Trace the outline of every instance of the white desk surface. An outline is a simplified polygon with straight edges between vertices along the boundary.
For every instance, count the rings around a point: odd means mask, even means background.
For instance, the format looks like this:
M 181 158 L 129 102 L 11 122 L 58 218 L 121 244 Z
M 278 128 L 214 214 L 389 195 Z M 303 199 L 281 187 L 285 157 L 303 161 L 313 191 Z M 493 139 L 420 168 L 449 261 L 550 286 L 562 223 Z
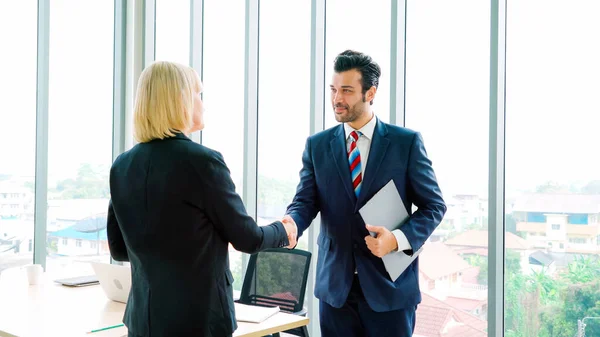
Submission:
M 112 301 L 107 298 L 99 285 L 75 288 L 66 287 L 53 282 L 53 278 L 44 274 L 43 281 L 40 285 L 29 285 L 23 270 L 16 270 L 9 273 L 4 272 L 0 277 L 0 336 L 16 337 L 71 337 L 119 337 L 127 335 L 127 329 L 123 327 L 112 329 L 91 334 L 86 334 L 89 330 L 120 324 L 122 320 L 125 304 Z M 279 313 L 259 324 L 238 322 L 238 328 L 234 333 L 233 337 L 257 337 L 309 324 L 309 318 L 283 313 Z

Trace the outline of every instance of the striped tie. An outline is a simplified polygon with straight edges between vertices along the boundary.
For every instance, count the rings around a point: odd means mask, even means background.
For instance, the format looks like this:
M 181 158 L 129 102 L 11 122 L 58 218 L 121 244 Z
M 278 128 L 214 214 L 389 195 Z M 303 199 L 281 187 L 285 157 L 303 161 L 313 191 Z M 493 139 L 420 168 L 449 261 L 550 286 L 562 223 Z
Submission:
M 351 141 L 350 148 L 348 152 L 348 157 L 350 168 L 351 176 L 353 184 L 354 191 L 357 198 L 359 196 L 362 184 L 362 177 L 361 158 L 359 150 L 357 146 L 357 142 L 358 138 L 363 134 L 358 131 L 353 131 L 350 133 Z

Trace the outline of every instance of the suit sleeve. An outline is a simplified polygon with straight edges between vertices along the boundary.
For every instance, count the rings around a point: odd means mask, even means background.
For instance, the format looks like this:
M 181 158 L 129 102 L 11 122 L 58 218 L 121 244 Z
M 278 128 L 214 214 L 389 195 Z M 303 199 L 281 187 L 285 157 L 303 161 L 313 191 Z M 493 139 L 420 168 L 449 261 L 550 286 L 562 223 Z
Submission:
M 230 172 L 219 153 L 215 152 L 214 156 L 208 159 L 208 163 L 201 173 L 201 180 L 205 186 L 206 206 L 205 210 L 208 217 L 214 225 L 218 233 L 237 250 L 251 254 L 269 248 L 283 247 L 289 245 L 286 232 L 282 223 L 277 221 L 267 226 L 258 226 L 254 220 L 248 215 L 240 197 L 235 191 L 235 187 L 230 175 Z
M 113 259 L 117 261 L 129 261 L 127 249 L 124 241 L 122 233 L 119 227 L 118 223 L 111 200 L 109 200 L 109 204 L 107 216 L 107 234 L 108 242 L 110 253 Z
M 418 209 L 410 217 L 407 223 L 400 227 L 400 229 L 406 237 L 413 251 L 405 251 L 406 253 L 411 254 L 422 246 L 442 220 L 446 210 L 446 206 L 436 179 L 431 160 L 428 158 L 421 135 L 417 132 L 414 137 L 410 152 L 408 166 L 408 191 L 410 198 Z
M 300 181 L 297 187 L 296 193 L 292 202 L 288 207 L 286 213 L 292 217 L 296 223 L 298 228 L 298 238 L 307 229 L 320 210 L 316 181 L 315 176 L 315 172 L 312 160 L 310 138 L 308 138 L 306 144 L 302 157 L 303 166 L 300 172 Z

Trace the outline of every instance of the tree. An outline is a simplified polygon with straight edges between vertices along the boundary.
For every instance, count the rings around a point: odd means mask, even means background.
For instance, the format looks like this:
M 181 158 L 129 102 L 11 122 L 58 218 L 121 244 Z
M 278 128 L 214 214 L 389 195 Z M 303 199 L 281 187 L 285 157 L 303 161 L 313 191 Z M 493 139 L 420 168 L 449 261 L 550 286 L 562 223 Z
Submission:
M 35 182 L 33 181 L 27 181 L 25 182 L 24 182 L 23 186 L 28 189 L 31 193 L 34 193 L 35 187 Z
M 582 188 L 582 192 L 585 194 L 600 194 L 600 180 L 593 180 L 595 181 L 591 181 Z
M 559 280 L 554 279 L 548 274 L 545 268 L 540 271 L 534 271 L 532 274 L 527 276 L 528 286 L 532 287 L 534 290 L 539 292 L 539 299 L 542 305 L 553 303 L 552 302 L 557 300 L 559 296 Z
M 515 218 L 511 215 L 513 214 L 506 214 L 505 217 L 505 224 L 506 232 L 510 232 L 518 235 L 516 227 L 517 222 Z
M 541 328 L 539 337 L 572 337 L 577 329 L 577 321 L 582 319 L 587 316 L 592 317 L 597 317 L 600 313 L 600 292 L 598 291 L 600 283 L 595 282 L 584 284 L 569 284 L 565 286 L 560 300 L 540 312 Z M 596 322 L 587 322 L 590 324 L 586 327 L 586 336 L 600 336 L 600 328 Z
M 484 285 L 488 283 L 488 258 L 480 255 L 472 255 L 467 257 L 467 262 L 471 265 L 475 267 L 479 267 L 479 273 L 477 277 L 477 280 L 479 284 L 483 284 Z
M 471 265 L 479 268 L 479 273 L 477 277 L 478 283 L 484 285 L 488 283 L 488 258 L 484 256 L 478 255 L 471 255 L 467 257 L 467 262 Z M 506 263 L 506 272 L 507 278 L 512 275 L 516 275 L 521 273 L 521 262 L 520 253 L 512 250 L 507 250 L 505 259 Z
M 238 263 L 230 263 L 232 275 L 234 279 L 233 289 L 241 289 L 243 281 L 244 275 L 242 275 L 242 266 L 241 259 L 239 259 L 239 263 L 237 260 Z
M 589 257 L 578 257 L 569 264 L 565 272 L 553 279 L 544 272 L 533 273 L 529 278 L 526 290 L 531 292 L 531 288 L 539 292 L 538 303 L 540 307 L 537 311 L 539 315 L 539 333 L 535 335 L 524 335 L 523 337 L 537 336 L 542 337 L 572 337 L 577 329 L 577 321 L 587 317 L 600 317 L 600 284 L 597 280 L 600 275 L 598 258 Z M 586 336 L 600 336 L 600 322 L 590 321 L 586 329 Z
M 261 187 L 258 192 L 258 203 L 263 205 L 276 206 L 282 205 L 287 206 L 291 201 L 294 195 L 295 195 L 296 183 L 292 181 L 286 181 L 268 177 L 261 175 L 259 179 Z
M 67 179 L 58 181 L 56 187 L 49 191 L 54 194 L 56 199 L 98 199 L 103 198 L 108 199 L 109 197 L 108 174 L 109 170 L 106 166 L 93 166 L 88 163 L 80 165 L 76 179 Z
M 521 253 L 513 250 L 507 249 L 505 259 L 506 263 L 506 267 L 505 267 L 507 276 L 508 275 L 512 275 L 521 274 Z
M 263 253 L 258 256 L 256 264 L 256 272 L 257 276 L 255 280 L 256 293 L 260 295 L 270 296 L 275 295 L 289 293 L 297 300 L 299 299 L 304 273 L 306 261 L 304 257 L 295 254 L 281 253 Z M 281 298 L 290 298 L 281 296 Z
M 526 333 L 526 329 L 524 316 L 527 309 L 524 306 L 522 300 L 522 294 L 525 290 L 526 286 L 526 278 L 522 275 L 516 274 L 514 275 L 507 275 L 507 279 L 505 283 L 505 324 L 506 336 L 517 337 L 529 337 Z
M 567 270 L 564 276 L 567 281 L 572 284 L 577 284 L 588 283 L 598 279 L 600 276 L 600 260 L 597 259 L 590 256 L 578 256 L 568 265 Z
M 52 240 L 48 243 L 47 247 L 47 251 L 50 253 L 56 254 L 58 251 L 57 245 L 57 241 L 56 240 Z
M 469 224 L 464 227 L 464 231 L 477 230 L 487 229 L 487 226 L 484 226 L 484 224 L 480 224 L 473 223 Z
M 573 192 L 569 186 L 561 184 L 557 182 L 553 181 L 547 181 L 547 182 L 543 184 L 536 187 L 536 193 L 568 193 Z
M 600 194 L 600 180 L 593 180 L 582 186 L 581 184 L 572 184 L 568 185 L 559 183 L 554 181 L 548 181 L 543 184 L 536 187 L 536 193 L 564 193 L 571 194 L 569 193 L 582 194 Z

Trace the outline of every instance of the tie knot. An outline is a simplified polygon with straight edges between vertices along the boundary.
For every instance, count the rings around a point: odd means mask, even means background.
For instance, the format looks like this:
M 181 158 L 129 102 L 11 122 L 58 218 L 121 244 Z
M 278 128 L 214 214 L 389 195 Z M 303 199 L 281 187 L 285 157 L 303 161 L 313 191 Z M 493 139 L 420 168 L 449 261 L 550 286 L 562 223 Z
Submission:
M 351 139 L 353 142 L 358 140 L 359 138 L 362 134 L 360 131 L 352 131 L 350 134 Z

